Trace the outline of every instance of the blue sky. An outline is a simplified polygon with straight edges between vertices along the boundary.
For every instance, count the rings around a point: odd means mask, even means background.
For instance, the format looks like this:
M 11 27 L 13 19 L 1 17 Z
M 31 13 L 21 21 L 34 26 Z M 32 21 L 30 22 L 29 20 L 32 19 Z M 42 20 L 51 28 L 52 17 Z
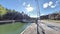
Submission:
M 36 17 L 38 15 L 36 15 L 38 10 L 37 6 L 37 2 L 34 0 L 0 0 L 0 4 L 4 7 L 10 9 L 15 9 L 17 11 L 22 12 L 22 11 L 27 14 L 31 16 L 32 17 Z M 41 15 L 44 15 L 52 13 L 57 11 L 60 10 L 60 0 L 38 0 L 39 4 L 40 8 L 39 6 Z

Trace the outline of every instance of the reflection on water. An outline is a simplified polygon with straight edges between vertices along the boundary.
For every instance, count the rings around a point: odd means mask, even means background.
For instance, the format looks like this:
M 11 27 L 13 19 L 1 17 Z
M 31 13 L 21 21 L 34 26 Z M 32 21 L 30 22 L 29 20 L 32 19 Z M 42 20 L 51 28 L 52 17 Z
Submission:
M 20 34 L 27 26 L 31 24 L 32 23 L 16 23 L 14 24 L 10 24 L 0 25 L 0 34 Z

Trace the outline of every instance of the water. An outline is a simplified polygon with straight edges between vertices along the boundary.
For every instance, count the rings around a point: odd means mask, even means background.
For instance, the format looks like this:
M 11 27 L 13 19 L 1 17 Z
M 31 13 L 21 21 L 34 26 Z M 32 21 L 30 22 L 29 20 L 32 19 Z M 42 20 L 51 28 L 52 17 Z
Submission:
M 0 34 L 19 34 L 27 28 L 25 27 L 27 27 L 32 23 L 15 23 L 17 24 L 12 24 L 0 25 Z

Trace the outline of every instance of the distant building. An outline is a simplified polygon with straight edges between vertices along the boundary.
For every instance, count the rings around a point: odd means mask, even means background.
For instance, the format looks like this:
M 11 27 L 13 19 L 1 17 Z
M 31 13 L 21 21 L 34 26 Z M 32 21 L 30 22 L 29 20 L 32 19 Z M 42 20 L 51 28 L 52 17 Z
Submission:
M 40 19 L 49 19 L 48 15 L 42 15 L 44 16 L 40 16 Z
M 60 15 L 57 13 L 52 13 L 54 14 L 49 14 L 49 19 L 56 20 L 60 19 Z
M 59 13 L 54 13 L 52 14 L 51 14 L 40 16 L 40 19 L 49 19 L 56 20 L 60 20 L 60 16 Z

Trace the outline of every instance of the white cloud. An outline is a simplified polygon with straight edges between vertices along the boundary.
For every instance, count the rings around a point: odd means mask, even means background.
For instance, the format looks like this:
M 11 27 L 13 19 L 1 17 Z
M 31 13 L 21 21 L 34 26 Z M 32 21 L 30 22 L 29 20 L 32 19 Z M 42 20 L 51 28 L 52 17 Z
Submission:
M 28 7 L 32 6 L 31 5 L 26 3 L 27 2 L 23 2 L 23 4 L 21 5 Z
M 32 5 L 28 4 L 27 7 L 30 7 Z
M 49 7 L 54 8 L 58 5 L 56 3 L 58 2 L 54 3 L 52 1 L 48 1 L 50 2 L 47 2 L 43 4 L 43 8 L 48 8 Z
M 33 7 L 31 7 L 31 5 L 26 3 L 25 1 L 23 4 L 23 5 L 27 12 L 32 12 L 33 11 Z
M 40 16 L 44 15 L 45 14 L 41 14 Z
M 27 3 L 26 8 L 27 12 L 32 12 L 34 8 L 30 6 L 32 5 L 28 4 Z
M 43 6 L 43 8 L 46 8 L 50 5 L 48 3 L 44 3 Z
M 51 0 L 49 3 L 49 5 L 51 8 L 55 8 L 56 7 L 56 3 L 55 5 Z
M 23 5 L 24 6 L 27 4 L 24 2 Z
M 51 0 L 49 3 L 49 5 L 50 7 L 53 3 Z
M 27 12 L 32 12 L 33 11 L 33 7 L 26 7 Z
M 55 6 L 57 5 L 53 5 L 49 7 L 54 8 L 57 7 Z

